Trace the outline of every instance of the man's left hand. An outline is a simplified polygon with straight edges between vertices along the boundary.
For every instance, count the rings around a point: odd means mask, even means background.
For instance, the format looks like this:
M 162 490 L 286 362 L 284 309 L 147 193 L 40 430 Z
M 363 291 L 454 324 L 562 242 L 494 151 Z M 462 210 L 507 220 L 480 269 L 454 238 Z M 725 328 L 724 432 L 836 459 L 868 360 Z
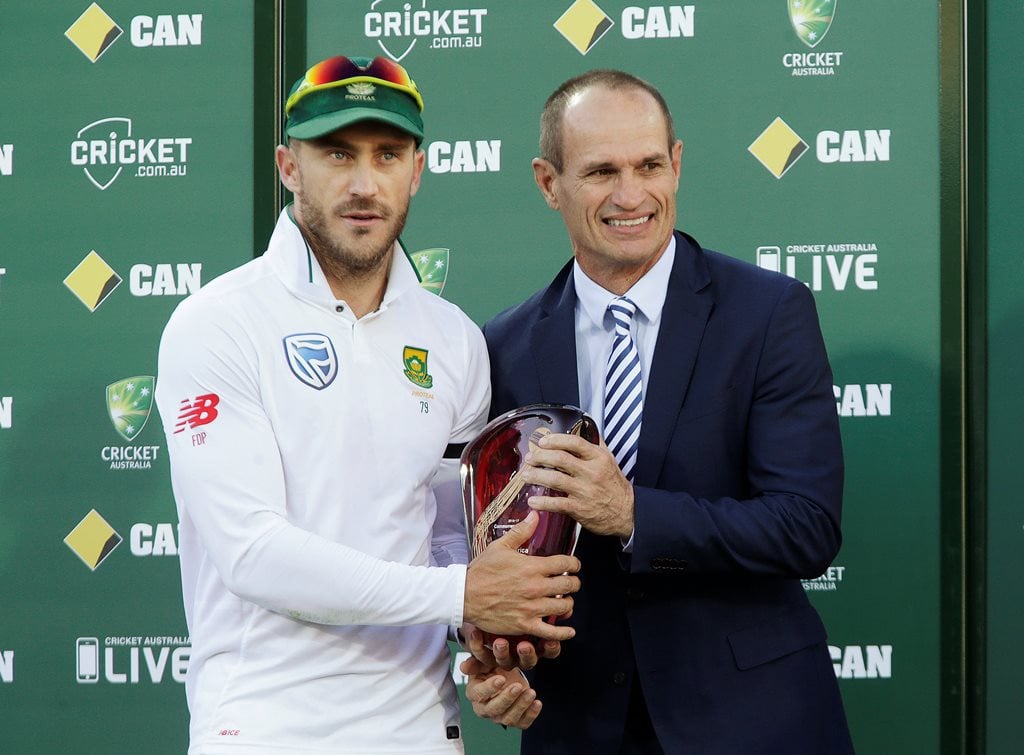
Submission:
M 584 528 L 598 535 L 617 535 L 625 541 L 633 534 L 634 497 L 632 485 L 622 473 L 615 459 L 603 441 L 598 446 L 578 436 L 567 434 L 550 434 L 539 440 L 539 445 L 528 453 L 520 473 L 524 483 L 540 485 L 565 493 L 567 497 L 531 496 L 528 505 L 537 510 L 565 513 L 581 524 Z

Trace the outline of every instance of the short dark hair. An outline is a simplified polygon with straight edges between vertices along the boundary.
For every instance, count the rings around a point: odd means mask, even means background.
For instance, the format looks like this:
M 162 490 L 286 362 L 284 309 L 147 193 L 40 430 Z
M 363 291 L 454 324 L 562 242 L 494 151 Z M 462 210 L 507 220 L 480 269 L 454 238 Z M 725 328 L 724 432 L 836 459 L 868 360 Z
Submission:
M 559 174 L 562 170 L 564 158 L 562 121 L 569 99 L 574 95 L 591 87 L 602 86 L 610 90 L 629 89 L 641 90 L 651 95 L 658 105 L 665 119 L 669 151 L 676 140 L 673 120 L 667 104 L 661 93 L 650 83 L 631 74 L 619 70 L 609 69 L 594 69 L 565 81 L 548 97 L 542 112 L 540 122 L 540 156 L 551 164 Z

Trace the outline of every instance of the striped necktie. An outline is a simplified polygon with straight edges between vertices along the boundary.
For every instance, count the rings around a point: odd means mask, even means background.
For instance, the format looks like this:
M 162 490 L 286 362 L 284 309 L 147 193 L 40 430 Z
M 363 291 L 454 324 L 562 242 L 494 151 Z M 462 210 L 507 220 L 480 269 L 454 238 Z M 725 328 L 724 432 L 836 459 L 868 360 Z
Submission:
M 618 297 L 607 306 L 614 319 L 615 337 L 607 368 L 604 409 L 604 430 L 605 442 L 615 457 L 625 477 L 631 480 L 636 460 L 642 413 L 642 386 L 640 357 L 630 331 L 631 323 L 637 306 L 628 298 Z

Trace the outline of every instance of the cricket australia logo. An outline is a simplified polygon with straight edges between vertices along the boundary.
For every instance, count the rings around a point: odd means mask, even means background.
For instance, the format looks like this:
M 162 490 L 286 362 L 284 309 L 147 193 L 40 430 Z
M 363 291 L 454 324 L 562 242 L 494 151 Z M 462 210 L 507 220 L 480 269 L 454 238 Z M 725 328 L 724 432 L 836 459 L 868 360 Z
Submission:
M 431 248 L 418 251 L 409 256 L 418 276 L 422 288 L 440 296 L 443 290 L 446 281 L 449 263 L 450 250 L 446 248 Z
M 404 375 L 414 384 L 423 388 L 431 388 L 434 380 L 428 371 L 427 364 L 428 350 L 416 347 L 404 346 L 403 361 L 405 366 Z
M 789 15 L 793 27 L 800 40 L 813 49 L 824 39 L 832 24 L 837 0 L 788 0 Z
M 134 376 L 111 384 L 106 387 L 106 399 L 108 414 L 117 432 L 127 441 L 132 441 L 142 430 L 150 416 L 153 398 L 153 391 L 155 380 L 154 376 Z
M 331 341 L 326 335 L 314 333 L 288 335 L 283 342 L 288 365 L 295 376 L 303 383 L 318 390 L 328 387 L 336 377 L 338 369 L 338 362 L 335 350 Z

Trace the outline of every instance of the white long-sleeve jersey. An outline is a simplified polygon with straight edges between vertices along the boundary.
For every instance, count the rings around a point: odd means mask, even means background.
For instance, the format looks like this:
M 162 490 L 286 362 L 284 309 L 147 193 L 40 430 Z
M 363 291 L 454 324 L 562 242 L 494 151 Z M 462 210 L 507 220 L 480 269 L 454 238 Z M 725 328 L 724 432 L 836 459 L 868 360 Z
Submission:
M 446 629 L 462 622 L 467 553 L 456 459 L 440 461 L 449 445 L 470 441 L 484 425 L 490 396 L 487 353 L 480 330 L 457 307 L 424 290 L 397 243 L 380 309 L 357 320 L 343 301 L 336 300 L 287 209 L 264 255 L 218 278 L 181 304 L 169 320 L 160 345 L 156 399 L 168 440 L 172 482 L 180 523 L 179 551 L 185 612 L 193 649 L 185 687 L 191 716 L 189 753 L 460 753 L 458 697 L 450 676 Z

